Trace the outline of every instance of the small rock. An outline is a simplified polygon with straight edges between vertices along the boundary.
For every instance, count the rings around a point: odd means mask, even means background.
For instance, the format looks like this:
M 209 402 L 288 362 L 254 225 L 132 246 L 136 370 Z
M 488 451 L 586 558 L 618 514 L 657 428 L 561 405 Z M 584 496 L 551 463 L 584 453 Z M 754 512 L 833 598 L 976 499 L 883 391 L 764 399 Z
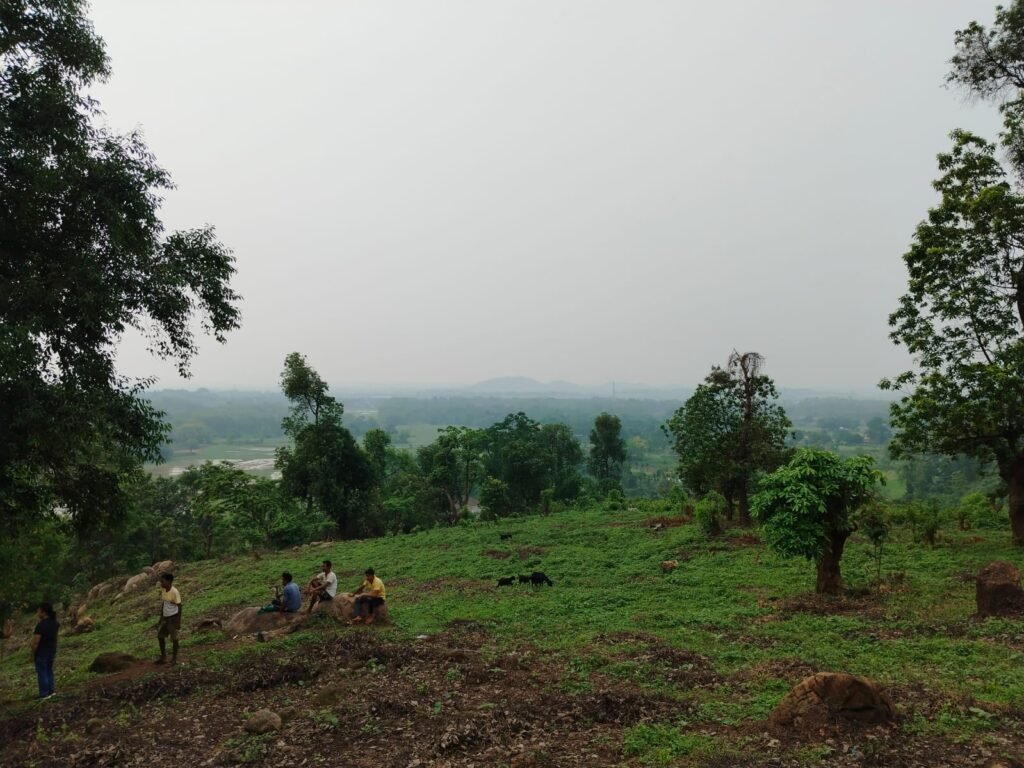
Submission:
M 87 720 L 85 724 L 85 732 L 90 735 L 94 735 L 100 731 L 106 722 L 101 718 L 93 717 Z
M 131 654 L 120 652 L 107 652 L 97 656 L 89 667 L 89 671 L 100 674 L 107 674 L 124 670 L 131 666 L 137 660 Z
M 282 722 L 281 716 L 267 709 L 261 709 L 256 712 L 245 722 L 244 729 L 247 733 L 261 734 L 280 729 Z

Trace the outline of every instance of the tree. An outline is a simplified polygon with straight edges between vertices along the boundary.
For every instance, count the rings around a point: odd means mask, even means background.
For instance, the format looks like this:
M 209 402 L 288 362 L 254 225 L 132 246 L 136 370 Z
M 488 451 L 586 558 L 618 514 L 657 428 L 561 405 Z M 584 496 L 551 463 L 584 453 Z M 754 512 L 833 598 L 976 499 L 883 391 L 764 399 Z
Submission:
M 750 524 L 749 495 L 759 473 L 776 467 L 783 459 L 786 441 L 791 424 L 782 407 L 777 403 L 778 395 L 773 381 L 761 373 L 764 357 L 754 352 L 741 354 L 734 351 L 725 369 L 715 366 L 705 380 L 663 428 L 679 458 L 679 476 L 690 490 L 699 495 L 715 490 L 725 496 L 730 510 L 738 507 L 740 523 Z
M 196 449 L 211 442 L 213 438 L 212 432 L 206 424 L 196 421 L 190 421 L 175 427 L 172 433 L 172 442 L 194 453 Z
M 621 438 L 621 421 L 619 417 L 603 412 L 595 418 L 594 426 L 589 435 L 591 446 L 588 459 L 588 468 L 591 475 L 597 479 L 602 490 L 606 491 L 615 488 L 621 488 L 621 480 L 623 465 L 627 457 L 625 441 Z
M 291 413 L 282 420 L 282 428 L 293 444 L 277 448 L 274 462 L 281 473 L 282 490 L 289 496 L 304 500 L 309 518 L 315 505 L 337 524 L 343 535 L 350 536 L 358 532 L 363 521 L 358 516 L 366 507 L 360 504 L 372 487 L 374 478 L 373 467 L 351 434 L 342 424 L 343 405 L 328 393 L 328 386 L 300 353 L 291 353 L 286 358 L 281 380 L 283 393 L 292 403 Z
M 499 487 L 492 484 L 493 498 L 503 498 L 502 504 L 511 512 L 523 512 L 539 504 L 542 491 L 551 485 L 550 458 L 541 443 L 541 425 L 522 412 L 517 412 L 486 429 L 487 450 L 485 460 L 485 468 L 488 476 L 501 482 L 503 491 L 499 493 Z M 491 504 L 496 509 L 501 505 Z
M 867 436 L 873 444 L 884 444 L 890 439 L 892 432 L 885 420 L 879 416 L 875 416 L 868 421 L 866 426 L 867 430 Z
M 889 449 L 893 458 L 907 458 L 926 452 L 967 456 L 996 466 L 1008 489 L 1010 519 L 1014 543 L 1024 546 L 1024 291 L 1024 198 L 1013 192 L 991 144 L 966 132 L 956 131 L 953 150 L 938 157 L 943 176 L 934 184 L 943 198 L 918 227 L 911 248 L 904 257 L 909 275 L 909 289 L 890 318 L 891 338 L 913 353 L 918 369 L 881 382 L 882 389 L 914 388 L 892 406 L 890 421 L 896 432 Z
M 430 445 L 421 447 L 417 453 L 417 459 L 430 484 L 444 494 L 449 506 L 449 525 L 458 521 L 461 510 L 468 505 L 471 492 L 483 474 L 482 454 L 484 446 L 484 436 L 481 430 L 450 426 L 440 430 L 437 440 Z
M 816 593 L 836 593 L 842 588 L 840 564 L 846 540 L 856 530 L 855 515 L 862 506 L 873 499 L 875 486 L 882 481 L 882 474 L 876 470 L 871 457 L 859 456 L 844 460 L 827 450 L 798 448 L 788 463 L 762 478 L 759 491 L 752 500 L 752 513 L 762 524 L 762 534 L 772 549 L 787 557 L 801 556 L 817 563 Z
M 115 363 L 117 343 L 129 327 L 145 332 L 157 357 L 174 360 L 184 376 L 197 349 L 192 328 L 196 320 L 219 341 L 239 324 L 238 295 L 229 288 L 234 259 L 209 228 L 166 234 L 159 218 L 162 191 L 172 188 L 169 175 L 157 165 L 137 133 L 121 136 L 95 124 L 100 108 L 87 92 L 110 73 L 103 45 L 86 18 L 81 0 L 9 0 L 0 6 L 0 438 L 0 533 L 11 537 L 21 521 L 51 514 L 58 506 L 80 529 L 126 509 L 120 479 L 145 460 L 157 460 L 168 429 L 158 412 L 139 396 L 151 380 L 131 381 L 118 373 Z
M 540 429 L 538 440 L 548 462 L 548 479 L 547 486 L 541 495 L 545 513 L 550 510 L 550 501 L 568 501 L 574 499 L 579 495 L 581 484 L 579 467 L 583 459 L 582 447 L 570 428 L 564 424 L 543 424 Z

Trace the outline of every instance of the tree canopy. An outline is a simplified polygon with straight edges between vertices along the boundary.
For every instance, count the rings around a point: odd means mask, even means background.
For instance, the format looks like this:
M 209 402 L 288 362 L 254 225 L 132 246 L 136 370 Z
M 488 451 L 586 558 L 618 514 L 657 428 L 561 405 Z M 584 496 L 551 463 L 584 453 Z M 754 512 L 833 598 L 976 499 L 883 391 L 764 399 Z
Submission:
M 870 457 L 860 456 L 844 460 L 829 451 L 802 448 L 796 450 L 789 462 L 763 478 L 752 503 L 753 514 L 762 523 L 761 532 L 771 548 L 783 555 L 791 557 L 804 557 L 817 563 L 818 571 L 816 589 L 819 593 L 837 591 L 841 586 L 840 562 L 847 537 L 856 529 L 854 513 L 873 496 L 874 488 L 883 479 Z
M 595 419 L 589 438 L 591 446 L 588 458 L 588 469 L 593 477 L 597 479 L 603 491 L 615 488 L 621 489 L 621 479 L 623 467 L 627 457 L 625 440 L 621 437 L 622 423 L 618 417 L 602 411 Z
M 910 249 L 903 258 L 908 270 L 908 291 L 890 317 L 891 338 L 912 353 L 917 367 L 881 384 L 885 389 L 912 389 L 892 406 L 890 421 L 896 432 L 889 449 L 896 459 L 926 453 L 967 456 L 995 465 L 1008 488 L 1011 523 L 1015 542 L 1024 545 L 1024 288 L 1024 197 L 1017 193 L 996 157 L 997 146 L 968 132 L 953 131 L 953 150 L 939 156 L 940 178 L 934 183 L 942 201 L 929 211 L 927 219 L 918 226 Z
M 281 379 L 282 391 L 292 403 L 291 413 L 283 421 L 283 430 L 292 441 L 291 445 L 277 448 L 276 465 L 281 472 L 282 489 L 288 496 L 305 500 L 308 515 L 312 514 L 314 507 L 333 520 L 344 535 L 351 536 L 362 531 L 366 497 L 374 482 L 374 467 L 348 430 L 342 424 L 343 405 L 328 393 L 328 385 L 298 352 L 287 355 Z
M 173 360 L 184 376 L 198 348 L 192 329 L 196 320 L 219 341 L 239 324 L 238 295 L 230 289 L 234 259 L 209 228 L 167 233 L 159 218 L 162 192 L 172 187 L 169 175 L 158 166 L 138 133 L 119 135 L 99 125 L 100 109 L 87 90 L 110 73 L 106 54 L 79 1 L 13 0 L 0 4 L 0 521 L 9 528 L 61 508 L 67 517 L 84 526 L 125 507 L 119 479 L 145 460 L 156 460 L 167 429 L 159 414 L 139 396 L 149 380 L 128 380 L 114 366 L 117 343 L 129 328 L 145 333 L 156 356 Z
M 725 369 L 715 366 L 689 399 L 673 415 L 664 428 L 679 458 L 679 476 L 690 490 L 700 495 L 716 490 L 725 497 L 730 509 L 738 506 L 740 522 L 749 523 L 749 495 L 759 472 L 772 469 L 781 462 L 791 424 L 780 404 L 774 382 L 762 373 L 763 357 L 755 352 L 742 354 L 733 352 Z

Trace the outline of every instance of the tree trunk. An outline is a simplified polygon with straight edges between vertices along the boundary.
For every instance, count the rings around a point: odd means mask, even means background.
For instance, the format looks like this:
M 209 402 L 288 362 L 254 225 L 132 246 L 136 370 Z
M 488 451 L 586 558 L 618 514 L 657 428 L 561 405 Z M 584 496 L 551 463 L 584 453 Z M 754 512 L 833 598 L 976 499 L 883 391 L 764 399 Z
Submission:
M 1000 473 L 1006 483 L 1008 491 L 1008 506 L 1013 542 L 1016 546 L 1024 547 L 1024 456 L 1020 456 Z
M 458 521 L 459 515 L 459 508 L 453 495 L 446 489 L 444 489 L 444 493 L 449 505 L 449 517 L 448 524 L 451 526 L 455 525 Z
M 840 567 L 840 562 L 849 533 L 833 533 L 830 538 L 825 552 L 817 564 L 817 571 L 816 594 L 836 594 L 842 589 L 842 581 Z
M 748 489 L 745 484 L 741 484 L 737 494 L 739 525 L 746 527 L 751 527 L 751 518 L 749 508 L 749 498 Z

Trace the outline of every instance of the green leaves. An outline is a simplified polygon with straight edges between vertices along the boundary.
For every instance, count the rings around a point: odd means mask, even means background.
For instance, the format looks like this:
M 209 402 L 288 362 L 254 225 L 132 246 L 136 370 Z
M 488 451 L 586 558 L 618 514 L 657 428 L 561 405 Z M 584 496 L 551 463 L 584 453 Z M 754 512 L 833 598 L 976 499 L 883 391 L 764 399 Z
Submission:
M 844 537 L 856 529 L 853 514 L 871 498 L 875 487 L 883 479 L 870 457 L 860 456 L 844 460 L 831 452 L 806 448 L 797 450 L 789 462 L 762 479 L 759 492 L 752 499 L 752 513 L 762 524 L 762 534 L 771 548 L 786 556 L 819 560 L 827 551 L 831 539 L 837 534 Z
M 0 5 L 0 431 L 0 518 L 13 527 L 21 517 L 42 514 L 59 505 L 83 528 L 124 509 L 119 480 L 145 459 L 156 459 L 167 432 L 160 415 L 138 397 L 150 381 L 129 381 L 116 372 L 114 351 L 126 328 L 145 332 L 156 356 L 171 359 L 185 376 L 197 349 L 192 327 L 196 318 L 218 341 L 239 324 L 238 295 L 230 289 L 235 260 L 209 227 L 165 235 L 159 215 L 162 193 L 172 185 L 137 133 L 121 136 L 93 123 L 99 108 L 83 89 L 108 74 L 106 54 L 79 1 L 11 0 Z

